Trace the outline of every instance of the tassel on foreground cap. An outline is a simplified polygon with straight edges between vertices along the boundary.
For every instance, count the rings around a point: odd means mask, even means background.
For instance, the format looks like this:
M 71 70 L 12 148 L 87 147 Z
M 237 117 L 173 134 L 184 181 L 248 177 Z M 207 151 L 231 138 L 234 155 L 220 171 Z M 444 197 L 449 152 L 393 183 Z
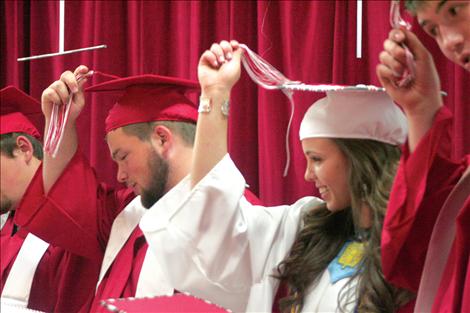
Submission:
M 300 131 L 300 139 L 312 137 L 345 138 L 352 138 L 371 139 L 393 144 L 399 144 L 405 142 L 407 131 L 407 126 L 405 116 L 391 100 L 381 87 L 369 85 L 344 86 L 340 85 L 318 84 L 312 85 L 290 80 L 279 71 L 244 44 L 239 45 L 244 51 L 242 58 L 243 65 L 250 77 L 255 83 L 268 90 L 279 89 L 286 95 L 291 105 L 291 114 L 288 125 L 286 137 L 286 163 L 283 176 L 287 176 L 290 160 L 289 136 L 287 135 L 290 129 L 294 113 L 294 107 L 293 93 L 297 91 L 318 92 L 327 92 L 327 97 L 316 102 L 307 112 L 302 123 Z

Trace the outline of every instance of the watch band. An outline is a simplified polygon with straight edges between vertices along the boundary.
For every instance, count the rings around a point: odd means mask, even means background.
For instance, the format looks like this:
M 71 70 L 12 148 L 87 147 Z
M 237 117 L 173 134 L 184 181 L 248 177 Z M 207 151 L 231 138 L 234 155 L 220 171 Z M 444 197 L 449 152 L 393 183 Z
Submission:
M 206 98 L 201 96 L 199 99 L 199 103 L 198 112 L 201 113 L 210 113 L 212 110 L 211 100 L 210 98 Z M 226 101 L 225 99 L 221 105 L 221 111 L 224 116 L 226 117 L 230 116 L 229 115 L 230 102 L 228 98 Z

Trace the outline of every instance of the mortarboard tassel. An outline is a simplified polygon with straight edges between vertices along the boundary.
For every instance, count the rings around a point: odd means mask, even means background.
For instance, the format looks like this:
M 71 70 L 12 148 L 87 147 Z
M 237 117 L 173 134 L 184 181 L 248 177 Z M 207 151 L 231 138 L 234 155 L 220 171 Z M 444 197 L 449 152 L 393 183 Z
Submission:
M 70 108 L 73 96 L 71 93 L 65 105 L 58 104 L 54 104 L 52 109 L 50 123 L 45 137 L 44 144 L 44 151 L 50 155 L 54 158 L 56 157 L 63 135 L 67 122 L 69 115 Z M 90 71 L 83 75 L 77 75 L 77 82 L 79 82 L 83 79 L 97 74 L 101 75 L 107 78 L 115 79 L 120 77 L 113 75 L 104 73 L 96 71 Z
M 287 127 L 286 140 L 286 163 L 282 177 L 286 177 L 288 172 L 290 162 L 289 135 L 294 113 L 294 104 L 293 95 L 294 91 L 324 92 L 338 90 L 358 90 L 383 91 L 384 89 L 379 87 L 368 85 L 347 86 L 335 85 L 311 85 L 303 83 L 299 81 L 293 81 L 284 76 L 282 73 L 250 49 L 244 44 L 240 44 L 240 46 L 244 51 L 242 58 L 242 63 L 250 78 L 257 84 L 266 89 L 270 90 L 279 89 L 286 95 L 289 100 L 291 107 L 291 113 Z

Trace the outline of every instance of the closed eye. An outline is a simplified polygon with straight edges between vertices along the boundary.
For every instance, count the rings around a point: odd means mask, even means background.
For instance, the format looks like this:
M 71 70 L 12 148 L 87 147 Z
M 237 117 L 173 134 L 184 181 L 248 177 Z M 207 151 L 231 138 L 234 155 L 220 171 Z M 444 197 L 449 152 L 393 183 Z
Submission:
M 323 160 L 323 156 L 319 153 L 312 151 L 308 150 L 303 152 L 306 158 L 308 161 L 312 161 L 316 163 L 321 162 Z
M 314 162 L 318 162 L 317 163 L 322 161 L 322 158 L 315 156 L 311 156 L 308 158 Z

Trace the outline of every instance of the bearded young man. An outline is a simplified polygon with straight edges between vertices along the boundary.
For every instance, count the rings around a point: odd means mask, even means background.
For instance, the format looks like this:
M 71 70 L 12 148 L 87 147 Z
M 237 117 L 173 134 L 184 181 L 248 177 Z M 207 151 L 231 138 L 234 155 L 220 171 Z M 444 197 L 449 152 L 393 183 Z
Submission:
M 100 275 L 93 298 L 81 310 L 95 312 L 105 309 L 100 307 L 99 301 L 108 298 L 153 296 L 173 294 L 173 287 L 166 282 L 163 269 L 153 262 L 152 254 L 147 252 L 148 246 L 138 224 L 146 209 L 155 203 L 189 172 L 197 113 L 196 106 L 184 95 L 188 91 L 198 89 L 197 83 L 177 78 L 152 75 L 144 75 L 112 80 L 89 88 L 89 91 L 122 91 L 122 95 L 110 111 L 106 120 L 106 140 L 112 157 L 118 167 L 117 180 L 127 185 L 127 189 L 115 191 L 97 181 L 93 170 L 78 148 L 78 143 L 75 122 L 85 104 L 83 86 L 86 80 L 78 82 L 75 76 L 88 73 L 87 66 L 79 66 L 74 73 L 66 71 L 42 93 L 43 112 L 48 126 L 53 105 L 65 103 L 69 96 L 73 97 L 69 119 L 56 158 L 45 155 L 41 173 L 33 183 L 33 191 L 37 196 L 32 204 L 17 212 L 16 219 L 21 226 L 59 246 L 85 257 L 102 262 Z M 48 227 L 52 223 L 55 227 Z

